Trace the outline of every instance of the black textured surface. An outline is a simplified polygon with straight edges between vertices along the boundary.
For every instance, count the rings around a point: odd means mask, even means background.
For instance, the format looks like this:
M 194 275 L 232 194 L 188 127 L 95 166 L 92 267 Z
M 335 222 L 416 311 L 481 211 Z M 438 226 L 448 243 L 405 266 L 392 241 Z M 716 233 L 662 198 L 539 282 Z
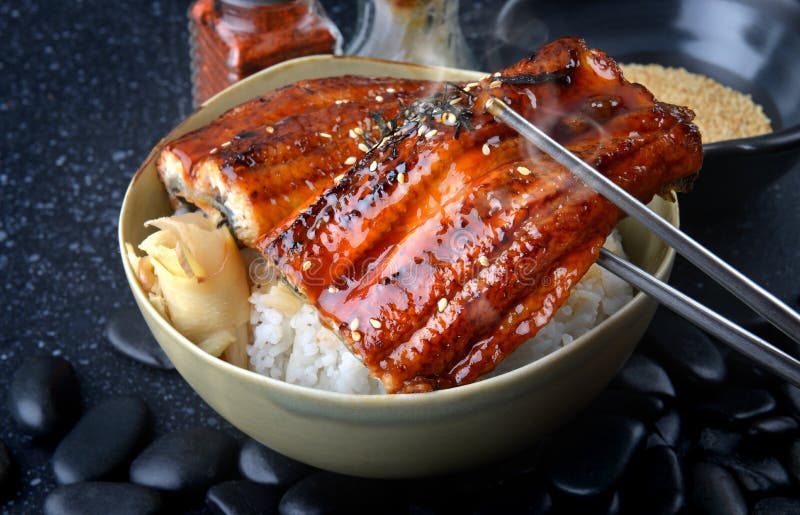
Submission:
M 5 398 L 14 370 L 30 355 L 60 355 L 69 359 L 79 376 L 84 407 L 91 408 L 110 395 L 134 394 L 144 398 L 153 412 L 155 436 L 194 426 L 219 427 L 243 441 L 244 437 L 208 408 L 177 374 L 146 367 L 115 352 L 103 336 L 107 320 L 115 310 L 133 305 L 120 265 L 116 237 L 116 221 L 123 193 L 133 173 L 156 141 L 191 111 L 186 18 L 187 0 L 154 0 L 107 2 L 102 0 L 0 2 L 0 195 L 0 272 L 3 278 L 0 324 L 0 392 Z M 800 169 L 795 169 L 749 200 L 724 214 L 684 220 L 684 227 L 724 258 L 792 305 L 800 306 L 800 280 L 796 279 L 800 250 L 797 235 L 800 228 Z M 4 405 L 0 412 L 0 437 L 9 447 L 20 476 L 18 490 L 0 509 L 15 513 L 40 513 L 46 496 L 56 486 L 50 465 L 52 447 L 36 445 L 18 432 Z M 672 283 L 727 313 L 743 314 L 742 308 L 679 258 Z M 497 6 L 494 2 L 462 0 L 462 16 L 469 42 L 476 49 L 495 46 L 487 37 Z M 324 2 L 332 16 L 348 36 L 354 20 L 353 0 Z M 800 474 L 795 455 L 788 471 Z M 602 502 L 619 504 L 619 496 L 611 495 Z M 691 471 L 692 460 L 684 460 L 685 470 Z M 683 393 L 673 375 L 679 399 Z M 780 494 L 798 496 L 796 489 Z

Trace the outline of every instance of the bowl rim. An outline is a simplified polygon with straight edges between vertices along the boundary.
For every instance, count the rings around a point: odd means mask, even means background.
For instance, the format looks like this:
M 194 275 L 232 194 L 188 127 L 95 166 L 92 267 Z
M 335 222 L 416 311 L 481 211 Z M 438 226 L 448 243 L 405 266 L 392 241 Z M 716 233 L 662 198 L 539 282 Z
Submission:
M 174 139 L 173 135 L 198 114 L 231 92 L 257 82 L 265 76 L 299 64 L 312 64 L 321 60 L 334 60 L 374 63 L 408 67 L 433 72 L 474 73 L 476 77 L 484 76 L 485 72 L 395 62 L 365 57 L 349 56 L 316 55 L 292 59 L 262 70 L 216 94 L 187 116 L 156 144 L 139 167 L 129 183 L 122 201 L 118 222 L 118 241 L 120 254 L 128 284 L 140 308 L 146 311 L 146 317 L 153 321 L 173 339 L 208 366 L 220 368 L 224 373 L 234 375 L 240 380 L 256 384 L 260 387 L 295 399 L 313 403 L 323 402 L 327 405 L 349 408 L 356 406 L 360 409 L 382 409 L 416 405 L 422 402 L 437 405 L 450 405 L 473 396 L 480 391 L 487 400 L 507 390 L 509 385 L 524 378 L 534 383 L 543 381 L 552 373 L 565 367 L 578 356 L 587 352 L 593 336 L 651 299 L 639 291 L 617 311 L 569 344 L 516 369 L 469 384 L 447 389 L 408 395 L 357 394 L 328 391 L 290 383 L 238 367 L 204 351 L 175 329 L 152 305 L 132 269 L 127 256 L 126 242 L 124 231 L 124 221 L 134 215 L 128 202 L 134 188 L 148 166 L 154 161 L 165 143 Z M 669 272 L 675 257 L 675 250 L 665 244 L 663 254 L 653 275 L 663 280 Z M 668 221 L 677 227 L 680 223 L 678 199 L 673 194 L 673 200 L 669 205 Z

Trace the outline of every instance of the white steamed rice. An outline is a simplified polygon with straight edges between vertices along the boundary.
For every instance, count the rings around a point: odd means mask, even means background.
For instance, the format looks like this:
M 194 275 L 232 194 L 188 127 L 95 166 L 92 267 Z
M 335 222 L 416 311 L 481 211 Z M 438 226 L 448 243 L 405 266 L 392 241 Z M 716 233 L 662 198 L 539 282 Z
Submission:
M 370 377 L 365 366 L 351 354 L 334 333 L 322 325 L 314 308 L 287 294 L 285 289 L 264 287 L 255 285 L 250 298 L 253 341 L 247 348 L 251 369 L 266 376 L 296 384 L 320 389 L 345 393 L 370 394 L 385 393 L 380 382 Z M 573 289 L 568 299 L 556 313 L 552 320 L 532 339 L 521 345 L 488 376 L 493 376 L 524 366 L 568 344 L 613 314 L 632 298 L 633 292 L 629 285 L 606 270 L 594 265 Z M 620 234 L 615 230 L 605 242 L 606 247 L 624 257 Z

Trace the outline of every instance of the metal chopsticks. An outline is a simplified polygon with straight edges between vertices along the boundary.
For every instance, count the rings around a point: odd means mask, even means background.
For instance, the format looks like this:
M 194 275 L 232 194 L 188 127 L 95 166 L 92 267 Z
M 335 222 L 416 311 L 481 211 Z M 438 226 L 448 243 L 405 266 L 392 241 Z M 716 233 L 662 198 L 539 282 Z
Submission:
M 491 98 L 486 102 L 485 109 L 498 120 L 508 125 L 560 164 L 568 169 L 585 183 L 657 235 L 680 254 L 711 277 L 792 339 L 800 343 L 800 316 L 781 301 L 735 269 L 697 242 L 654 213 L 650 209 L 528 121 L 499 99 Z M 760 362 L 783 377 L 790 369 L 800 366 L 797 361 L 748 332 L 725 320 L 726 331 L 736 328 L 735 333 L 724 332 L 725 341 L 740 350 L 744 346 L 750 349 L 746 354 L 752 357 L 753 345 L 759 346 L 771 358 Z M 716 325 L 722 317 L 703 307 L 706 315 L 713 314 L 712 319 Z M 670 288 L 671 292 L 680 295 L 675 302 L 683 302 L 691 299 Z M 699 304 L 693 301 L 680 312 L 696 309 Z M 648 280 L 642 280 L 650 287 L 654 278 L 648 276 Z M 713 325 L 701 325 L 716 330 L 724 326 Z M 775 363 L 780 361 L 780 366 L 776 368 Z M 736 336 L 733 342 L 729 336 Z
M 726 343 L 737 351 L 796 386 L 800 387 L 800 361 L 757 336 L 749 332 L 696 301 L 606 249 L 602 249 L 597 264 L 621 278 L 652 297 L 669 309 Z

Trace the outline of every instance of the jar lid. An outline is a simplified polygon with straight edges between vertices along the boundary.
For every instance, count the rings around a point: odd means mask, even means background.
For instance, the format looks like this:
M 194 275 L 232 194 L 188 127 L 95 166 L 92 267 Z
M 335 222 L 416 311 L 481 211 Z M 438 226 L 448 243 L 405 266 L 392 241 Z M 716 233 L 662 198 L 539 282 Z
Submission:
M 247 7 L 254 6 L 271 5 L 275 5 L 295 2 L 297 0 L 223 0 L 225 3 L 240 6 Z

